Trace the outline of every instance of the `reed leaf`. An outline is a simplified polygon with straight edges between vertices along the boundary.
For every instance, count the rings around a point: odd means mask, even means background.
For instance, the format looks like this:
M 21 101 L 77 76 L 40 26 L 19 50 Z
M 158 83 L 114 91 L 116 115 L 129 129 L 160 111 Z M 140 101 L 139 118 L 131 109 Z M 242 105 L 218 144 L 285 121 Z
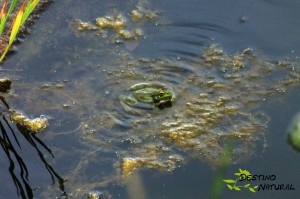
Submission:
M 17 2 L 17 0 L 13 0 L 8 11 L 8 13 L 7 17 L 9 17 L 15 6 Z
M 5 1 L 1 10 L 0 19 L 1 17 L 0 28 L 0 35 L 1 35 L 5 25 L 6 21 L 6 17 L 7 5 L 7 0 L 6 3 Z
M 12 26 L 11 34 L 9 40 L 9 42 L 0 58 L 0 62 L 2 62 L 2 61 L 10 48 L 20 28 L 23 16 L 26 6 L 28 2 L 28 0 L 25 0 L 22 5 L 16 16 L 13 21 Z
M 37 5 L 38 4 L 40 0 L 32 0 L 28 2 L 28 6 L 27 6 L 22 20 L 21 25 L 25 22 L 31 13 Z
M 1 12 L 1 16 L 0 31 L 0 35 L 1 35 L 5 26 L 6 22 L 10 15 L 13 10 L 14 9 L 17 2 L 17 0 L 13 0 L 11 4 L 10 5 L 8 12 L 6 14 L 7 4 L 8 6 L 7 0 L 6 0 L 3 5 Z M 3 14 L 2 16 L 2 13 L 5 13 L 5 18 L 2 18 Z
M 2 38 L 0 42 L 0 46 L 5 41 L 9 34 L 10 34 L 9 40 L 7 45 L 3 47 L 5 48 L 0 49 L 0 52 L 3 52 L 0 58 L 0 62 L 2 62 L 4 58 L 11 46 L 13 42 L 17 35 L 20 28 L 24 23 L 40 1 L 41 0 L 24 0 L 24 1 L 16 15 L 9 29 L 6 33 Z M 5 27 L 7 21 L 9 17 L 16 5 L 17 1 L 18 0 L 12 0 L 12 2 L 10 5 L 8 12 L 6 14 L 7 6 L 7 0 L 6 0 L 3 5 L 1 10 L 0 17 L 0 35 L 1 35 Z
M 14 37 L 15 38 L 18 31 L 21 25 L 22 19 L 24 13 L 25 7 L 25 3 L 27 3 L 26 0 L 24 2 L 24 3 L 20 9 L 15 19 L 13 24 L 11 33 L 9 41 L 9 43 L 11 43 L 14 41 Z

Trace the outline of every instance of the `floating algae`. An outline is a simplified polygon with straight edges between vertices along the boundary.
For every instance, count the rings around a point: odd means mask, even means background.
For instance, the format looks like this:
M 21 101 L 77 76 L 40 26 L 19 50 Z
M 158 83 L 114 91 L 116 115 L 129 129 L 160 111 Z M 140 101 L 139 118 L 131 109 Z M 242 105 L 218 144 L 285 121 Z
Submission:
M 96 23 L 99 27 L 104 29 L 107 28 L 112 29 L 116 31 L 120 30 L 124 28 L 126 23 L 126 19 L 123 15 L 119 14 L 116 17 L 108 16 L 97 18 L 95 19 Z
M 132 10 L 130 14 L 132 21 L 137 22 L 148 21 L 148 20 L 152 21 L 153 20 L 157 20 L 159 13 L 159 12 L 146 7 L 141 1 L 136 7 L 134 10 Z
M 119 39 L 131 40 L 135 40 L 139 39 L 143 36 L 143 32 L 141 28 L 136 28 L 126 29 L 128 22 L 127 24 L 127 20 L 122 14 L 118 14 L 115 16 L 108 15 L 103 17 L 99 17 L 95 19 L 95 25 L 90 22 L 86 22 L 79 20 L 75 20 L 73 21 L 73 25 L 79 32 L 90 30 L 98 30 L 103 33 L 101 34 L 108 34 L 103 31 L 107 30 L 113 30 L 115 33 L 114 37 L 113 35 L 113 40 L 116 41 Z
M 88 31 L 93 30 L 98 30 L 98 27 L 95 25 L 89 22 L 84 22 L 80 20 L 76 20 L 75 19 L 74 24 L 76 24 L 78 32 L 79 31 L 85 31 L 90 30 Z
M 90 150 L 79 152 L 82 158 L 67 176 L 69 185 L 75 190 L 91 190 L 109 186 L 109 183 L 121 180 L 142 169 L 153 169 L 163 171 L 173 171 L 178 167 L 184 164 L 190 158 L 197 158 L 204 161 L 213 166 L 218 165 L 225 152 L 227 142 L 234 142 L 232 163 L 237 163 L 247 160 L 255 156 L 257 147 L 264 147 L 265 135 L 269 119 L 267 114 L 257 110 L 265 100 L 283 94 L 282 90 L 286 91 L 293 86 L 298 84 L 300 79 L 300 71 L 295 63 L 287 60 L 279 61 L 270 61 L 248 49 L 229 55 L 216 45 L 212 45 L 204 49 L 203 54 L 191 62 L 180 60 L 134 58 L 125 53 L 121 53 L 114 66 L 106 69 L 101 79 L 104 85 L 95 84 L 99 78 L 97 73 L 94 78 L 79 78 L 75 85 L 67 81 L 58 88 L 53 84 L 26 88 L 31 92 L 31 99 L 27 103 L 34 97 L 46 99 L 37 106 L 44 111 L 58 110 L 57 117 L 61 114 L 67 114 L 68 118 L 78 122 L 79 127 L 74 131 L 84 145 L 90 146 Z M 160 110 L 146 110 L 142 115 L 138 116 L 127 113 L 119 102 L 119 95 L 128 93 L 129 87 L 141 82 L 158 82 L 172 86 L 176 99 L 171 108 Z M 99 167 L 105 165 L 111 169 L 92 176 L 85 173 L 94 166 Z M 62 104 L 70 104 L 70 109 L 63 109 Z M 112 173 L 111 167 L 116 168 Z M 282 75 L 277 74 L 282 71 Z M 179 70 L 181 74 L 177 75 Z
M 181 68 L 187 64 L 182 61 L 176 61 L 160 59 L 134 59 L 127 55 L 121 57 L 119 69 L 108 69 L 105 82 L 110 85 L 117 80 L 119 89 L 115 92 L 110 93 L 111 98 L 118 99 L 119 93 L 126 90 L 135 83 L 143 81 L 159 81 L 168 82 L 168 76 L 163 76 L 166 71 L 184 70 L 187 75 L 180 79 L 176 79 L 179 85 L 174 89 L 177 98 L 172 108 L 162 111 L 149 110 L 141 116 L 132 116 L 124 111 L 119 103 L 112 103 L 119 108 L 112 113 L 106 112 L 106 123 L 114 123 L 114 126 L 94 125 L 93 133 L 83 135 L 83 139 L 94 145 L 103 146 L 108 152 L 110 148 L 117 153 L 118 157 L 116 168 L 122 176 L 126 177 L 141 169 L 156 169 L 166 171 L 172 171 L 186 162 L 186 154 L 194 158 L 198 158 L 207 162 L 212 165 L 218 165 L 220 158 L 225 152 L 227 142 L 235 142 L 231 162 L 236 163 L 247 160 L 255 155 L 258 144 L 264 147 L 265 141 L 264 135 L 269 121 L 269 116 L 256 110 L 267 97 L 282 93 L 277 88 L 287 89 L 299 81 L 299 70 L 291 70 L 293 63 L 284 67 L 278 62 L 269 62 L 248 49 L 229 56 L 216 45 L 211 45 L 205 49 L 203 55 L 186 68 Z M 95 124 L 99 121 L 104 121 L 100 113 L 86 124 Z M 274 76 L 275 71 L 283 71 L 283 76 Z M 125 132 L 117 130 L 119 126 L 128 128 Z M 210 57 L 216 57 L 219 61 L 210 62 Z M 105 186 L 96 183 L 90 187 Z M 140 73 L 145 70 L 149 71 L 147 75 Z M 244 64 L 240 64 L 236 65 L 237 61 Z M 85 168 L 81 166 L 80 170 Z
M 106 197 L 106 194 L 100 191 L 94 190 L 89 191 L 86 195 L 87 197 L 87 199 L 108 199 L 108 197 Z
M 76 187 L 84 187 L 88 190 L 106 186 L 113 181 L 118 181 L 142 169 L 154 169 L 162 171 L 172 171 L 186 162 L 189 157 L 200 159 L 213 166 L 219 164 L 220 158 L 224 155 L 227 142 L 234 142 L 232 164 L 247 160 L 255 156 L 257 147 L 264 147 L 265 141 L 264 135 L 270 117 L 265 113 L 258 111 L 259 106 L 268 98 L 282 94 L 281 89 L 287 90 L 300 81 L 300 72 L 292 61 L 271 62 L 247 49 L 230 56 L 215 44 L 205 48 L 202 56 L 192 62 L 187 63 L 183 60 L 151 59 L 140 58 L 136 59 L 122 53 L 116 66 L 105 71 L 107 75 L 102 77 L 105 89 L 110 88 L 109 95 L 105 96 L 86 88 L 93 84 L 94 79 L 82 79 L 71 88 L 80 91 L 67 96 L 69 85 L 56 91 L 62 103 L 65 95 L 65 103 L 70 100 L 76 102 L 70 110 L 81 120 L 78 132 L 83 143 L 89 144 L 92 148 L 69 176 L 69 182 Z M 131 86 L 141 82 L 158 82 L 171 84 L 177 99 L 171 108 L 162 110 L 146 110 L 144 114 L 137 116 L 127 113 L 122 107 L 118 99 L 120 94 L 125 94 Z M 85 179 L 83 175 L 87 169 L 101 162 L 105 165 L 115 166 L 115 173 L 110 175 L 106 173 L 93 178 Z M 185 75 L 171 76 L 165 74 L 175 74 L 180 71 Z M 99 109 L 97 104 L 104 104 L 106 108 Z M 102 153 L 101 160 L 97 159 L 97 153 Z M 78 183 L 78 174 L 84 183 Z M 84 96 L 90 96 L 88 100 L 81 100 Z M 109 154 L 116 154 L 115 158 L 109 158 Z M 279 76 L 274 74 L 279 71 L 283 73 Z M 50 89 L 42 89 L 46 92 Z M 55 90 L 49 90 L 55 94 Z M 236 65 L 237 62 L 244 63 Z
M 39 133 L 39 132 L 43 131 L 46 127 L 48 123 L 48 118 L 42 115 L 39 117 L 38 118 L 30 119 L 25 116 L 21 113 L 20 112 L 11 110 L 11 115 L 10 117 L 13 122 L 21 124 L 23 126 L 30 131 L 33 132 Z
M 272 63 L 258 56 L 253 52 L 248 49 L 234 55 L 228 55 L 221 50 L 218 46 L 213 45 L 206 48 L 202 57 L 193 64 L 193 69 L 189 76 L 183 81 L 181 87 L 177 91 L 178 100 L 167 114 L 169 115 L 163 119 L 154 112 L 149 112 L 152 121 L 161 121 L 161 126 L 157 127 L 151 126 L 151 130 L 143 129 L 152 122 L 144 123 L 140 123 L 128 134 L 133 134 L 143 140 L 147 140 L 147 143 L 157 146 L 158 140 L 165 147 L 172 146 L 183 151 L 190 151 L 192 156 L 203 159 L 213 165 L 218 164 L 219 158 L 224 152 L 224 146 L 228 140 L 235 140 L 236 144 L 233 153 L 232 162 L 238 162 L 251 157 L 255 155 L 255 151 L 257 140 L 264 142 L 264 133 L 266 130 L 269 119 L 268 115 L 255 110 L 266 97 L 274 95 L 281 92 L 277 88 L 285 85 L 285 89 L 299 81 L 299 71 L 290 70 L 286 70 L 280 67 L 276 62 Z M 128 174 L 139 168 L 149 168 L 144 159 L 150 153 L 143 151 L 144 146 L 138 145 L 137 149 L 133 144 L 132 151 L 127 151 L 129 158 L 125 157 L 123 161 L 123 173 Z M 129 58 L 128 62 L 132 65 L 140 66 L 137 70 L 151 65 L 154 71 L 160 71 L 162 74 L 166 68 L 171 67 L 180 66 L 181 62 L 166 60 L 132 60 Z M 288 80 L 284 74 L 279 80 L 273 76 L 273 71 L 281 70 L 284 73 L 290 73 Z M 196 87 L 199 88 L 200 93 L 188 91 Z M 163 167 L 157 166 L 157 168 L 169 170 L 168 166 L 161 164 Z M 166 154 L 157 154 L 158 159 L 164 157 Z M 213 61 L 207 61 L 212 57 L 219 62 Z M 145 132 L 141 134 L 134 133 L 141 131 Z M 168 152 L 174 154 L 173 149 Z M 265 76 L 271 77 L 271 80 Z M 153 80 L 152 76 L 148 77 Z M 207 70 L 203 72 L 203 68 Z
M 72 22 L 76 30 L 80 31 L 91 30 L 97 30 L 101 31 L 106 30 L 114 30 L 115 34 L 112 39 L 116 43 L 122 42 L 118 39 L 129 40 L 137 40 L 142 38 L 144 34 L 140 24 L 141 22 L 150 21 L 156 21 L 158 17 L 158 11 L 154 11 L 147 7 L 144 3 L 139 2 L 135 9 L 130 12 L 130 20 L 125 17 L 123 13 L 118 13 L 114 15 L 107 15 L 103 17 L 99 17 L 95 19 L 95 25 L 90 22 L 85 22 L 77 19 Z M 108 34 L 103 32 L 102 32 L 102 34 Z
M 139 152 L 135 153 L 136 157 L 127 157 L 122 160 L 122 162 L 120 162 L 122 175 L 126 177 L 130 175 L 134 172 L 139 170 L 143 168 L 164 170 L 173 171 L 176 169 L 176 164 L 180 163 L 184 163 L 184 159 L 181 156 L 177 155 L 170 155 L 171 149 L 165 146 L 161 143 L 153 143 L 145 146 Z

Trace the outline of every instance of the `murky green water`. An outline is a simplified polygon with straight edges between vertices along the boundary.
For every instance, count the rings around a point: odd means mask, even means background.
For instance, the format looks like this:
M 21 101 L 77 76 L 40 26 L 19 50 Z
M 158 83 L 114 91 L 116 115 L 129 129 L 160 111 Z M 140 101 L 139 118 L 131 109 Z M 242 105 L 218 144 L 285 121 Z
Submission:
M 49 117 L 49 125 L 42 134 L 28 134 L 24 128 L 1 120 L 14 151 L 2 146 L 0 179 L 5 183 L 0 189 L 0 197 L 21 198 L 50 198 L 86 198 L 86 194 L 92 190 L 102 191 L 105 198 L 151 199 L 156 198 L 210 198 L 213 181 L 224 156 L 228 153 L 228 142 L 232 150 L 231 163 L 224 178 L 234 178 L 233 174 L 241 168 L 256 174 L 274 174 L 278 177 L 274 183 L 294 184 L 295 191 L 261 191 L 255 194 L 255 198 L 295 198 L 299 193 L 299 183 L 296 174 L 300 155 L 285 142 L 285 131 L 294 114 L 298 112 L 299 85 L 300 71 L 298 59 L 299 53 L 299 3 L 295 1 L 248 1 L 244 2 L 202 1 L 191 0 L 187 1 L 90 1 L 69 0 L 62 2 L 54 2 L 42 16 L 22 44 L 18 46 L 19 50 L 2 65 L 2 75 L 13 79 L 12 91 L 4 96 L 10 108 L 21 111 L 32 118 L 43 114 Z M 171 107 L 160 110 L 146 110 L 135 108 L 141 114 L 135 114 L 124 109 L 119 100 L 119 95 L 130 95 L 129 87 L 139 82 L 161 82 L 175 93 L 175 101 Z M 115 17 L 121 13 L 126 20 L 125 30 L 132 31 L 139 29 L 144 35 L 127 40 L 119 28 L 99 29 L 95 22 L 96 18 L 108 15 Z M 254 194 L 247 190 L 229 191 L 226 186 L 220 198 L 253 198 Z M 77 20 L 88 23 L 93 30 L 79 30 Z M 130 14 L 134 10 L 140 11 L 142 16 L 139 21 L 132 20 Z M 8 129 L 10 124 L 14 134 Z

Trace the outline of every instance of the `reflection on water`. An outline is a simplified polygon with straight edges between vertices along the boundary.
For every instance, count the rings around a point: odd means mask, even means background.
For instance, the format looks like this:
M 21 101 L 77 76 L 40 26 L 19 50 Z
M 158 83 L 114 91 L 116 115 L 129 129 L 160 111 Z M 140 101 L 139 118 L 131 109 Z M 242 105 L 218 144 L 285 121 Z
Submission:
M 5 108 L 6 109 L 1 111 L 0 127 L 1 131 L 0 142 L 3 152 L 5 155 L 9 163 L 8 169 L 14 184 L 17 189 L 17 194 L 22 198 L 33 198 L 33 189 L 29 182 L 30 177 L 30 173 L 26 165 L 26 161 L 24 161 L 21 154 L 22 152 L 22 143 L 19 142 L 20 138 L 24 142 L 24 138 L 35 150 L 44 166 L 50 175 L 52 180 L 53 185 L 57 181 L 59 185 L 60 190 L 64 192 L 64 180 L 60 176 L 46 160 L 41 149 L 47 152 L 54 158 L 53 154 L 46 144 L 33 133 L 27 130 L 26 128 L 19 124 L 15 124 L 17 128 L 15 128 L 13 123 L 7 119 L 8 114 L 9 106 L 6 102 L 4 97 L 0 96 L 0 100 Z M 22 138 L 19 137 L 22 135 Z
M 147 199 L 146 193 L 144 189 L 143 182 L 141 176 L 137 173 L 135 173 L 127 179 L 126 184 L 127 192 L 129 196 L 130 199 Z

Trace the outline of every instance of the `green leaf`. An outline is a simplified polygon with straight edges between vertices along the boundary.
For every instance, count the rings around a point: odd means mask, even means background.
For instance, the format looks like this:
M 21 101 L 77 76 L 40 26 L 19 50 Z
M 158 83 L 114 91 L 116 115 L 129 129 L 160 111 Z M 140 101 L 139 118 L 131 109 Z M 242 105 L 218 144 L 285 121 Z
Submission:
M 26 21 L 29 16 L 34 9 L 36 7 L 40 0 L 30 0 L 28 3 L 28 4 L 24 13 L 24 16 L 21 23 L 22 24 Z
M 257 185 L 252 188 L 256 189 L 258 188 L 258 185 Z
M 240 173 L 234 173 L 234 175 L 239 176 L 242 174 Z
M 242 190 L 238 187 L 234 186 L 233 188 L 238 191 Z
M 227 186 L 231 191 L 233 188 L 231 185 L 227 184 Z
M 8 17 L 15 7 L 15 6 L 17 2 L 17 0 L 13 0 L 10 6 L 8 11 L 7 16 Z
M 255 189 L 251 188 L 248 189 L 252 192 L 256 192 Z
M 10 37 L 9 42 L 10 43 L 12 43 L 14 40 L 17 34 L 20 27 L 23 14 L 23 10 L 21 8 L 19 12 L 18 12 L 13 24 Z
M 6 14 L 7 6 L 7 2 L 4 2 L 3 6 L 2 7 L 1 12 L 0 16 L 1 14 L 0 18 L 1 16 L 0 31 L 0 35 L 1 35 L 3 30 L 5 26 L 6 20 Z
M 243 174 L 247 176 L 251 175 L 249 171 L 240 169 L 240 173 Z
M 250 185 L 251 184 L 248 184 L 244 185 L 244 187 L 249 187 Z
M 223 180 L 224 182 L 229 183 L 236 183 L 236 181 L 231 179 L 226 179 L 228 180 Z
M 26 20 L 30 14 L 34 9 L 39 2 L 41 0 L 24 0 L 12 23 L 11 28 L 10 34 L 9 41 L 4 51 L 1 55 L 0 60 L 1 63 L 5 56 L 12 44 L 21 26 Z M 0 35 L 1 35 L 3 30 L 6 23 L 6 21 L 15 7 L 17 0 L 12 0 L 12 2 L 10 5 L 8 12 L 6 14 L 6 2 L 4 3 L 5 7 L 3 7 L 1 11 L 0 28 Z M 10 32 L 8 31 L 7 35 Z

